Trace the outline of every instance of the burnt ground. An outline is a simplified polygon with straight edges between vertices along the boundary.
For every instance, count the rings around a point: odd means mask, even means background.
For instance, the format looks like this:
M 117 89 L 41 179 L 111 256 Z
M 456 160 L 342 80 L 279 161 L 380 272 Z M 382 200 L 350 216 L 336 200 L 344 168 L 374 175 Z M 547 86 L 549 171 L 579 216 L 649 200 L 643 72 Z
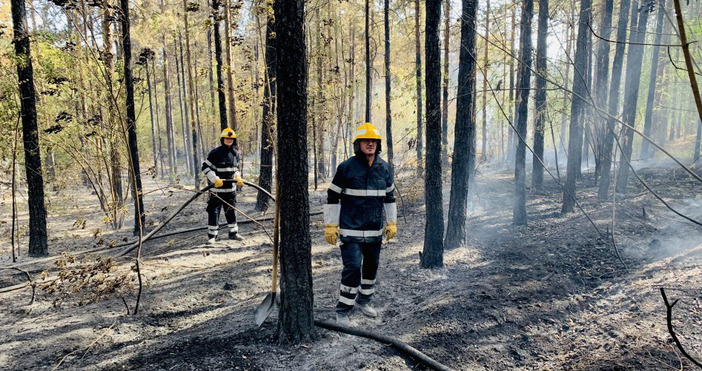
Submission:
M 673 310 L 673 324 L 687 352 L 702 360 L 701 288 L 702 228 L 675 215 L 633 181 L 627 195 L 617 195 L 613 222 L 612 202 L 597 202 L 595 181 L 589 173 L 578 184 L 578 200 L 596 227 L 580 212 L 560 214 L 562 192 L 554 180 L 547 180 L 543 192 L 528 192 L 528 226 L 512 226 L 512 195 L 514 186 L 510 172 L 479 172 L 468 220 L 469 239 L 466 247 L 445 251 L 443 269 L 428 270 L 419 268 L 419 254 L 423 247 L 424 214 L 412 176 L 399 177 L 397 183 L 404 195 L 400 208 L 398 239 L 383 246 L 374 306 L 382 313 L 377 320 L 353 314 L 354 325 L 402 340 L 453 369 L 624 370 L 693 369 L 694 365 L 679 354 L 666 329 L 666 310 L 659 290 L 664 287 L 671 301 L 679 299 Z M 134 309 L 136 285 L 132 259 L 105 260 L 114 249 L 74 262 L 64 257 L 64 269 L 43 261 L 24 265 L 38 285 L 36 300 L 30 307 L 31 289 L 0 293 L 0 368 L 4 369 L 197 370 L 231 369 L 238 370 L 403 370 L 424 368 L 390 347 L 370 340 L 318 328 L 318 340 L 294 346 L 276 346 L 277 311 L 259 329 L 254 325 L 252 312 L 270 290 L 272 246 L 262 228 L 273 229 L 270 221 L 240 225 L 245 242 L 222 241 L 208 247 L 204 230 L 157 239 L 144 243 L 142 268 L 145 287 L 137 316 L 124 314 Z M 89 248 L 100 242 L 131 240 L 128 230 L 118 233 L 104 233 L 99 214 L 83 203 L 84 208 L 67 208 L 62 218 L 50 218 L 51 254 Z M 332 322 L 341 268 L 339 249 L 324 243 L 321 214 L 311 217 L 315 318 Z M 640 169 L 641 176 L 677 211 L 702 221 L 702 187 L 681 169 L 661 168 Z M 190 194 L 186 192 L 151 192 L 145 197 L 151 222 L 161 221 Z M 195 201 L 164 230 L 175 231 L 205 224 L 204 200 Z M 1 269 L 0 288 L 25 281 L 23 273 Z M 256 193 L 246 189 L 238 204 L 250 216 L 261 217 L 251 209 Z M 310 193 L 311 211 L 321 211 L 326 184 Z M 3 245 L 1 267 L 10 267 L 9 246 Z M 40 274 L 47 267 L 46 280 L 61 275 L 59 280 L 46 284 Z M 86 225 L 75 227 L 75 219 L 87 220 Z M 444 181 L 444 195 L 448 202 L 448 180 Z M 99 255 L 103 265 L 94 264 Z M 20 262 L 32 261 L 21 255 Z

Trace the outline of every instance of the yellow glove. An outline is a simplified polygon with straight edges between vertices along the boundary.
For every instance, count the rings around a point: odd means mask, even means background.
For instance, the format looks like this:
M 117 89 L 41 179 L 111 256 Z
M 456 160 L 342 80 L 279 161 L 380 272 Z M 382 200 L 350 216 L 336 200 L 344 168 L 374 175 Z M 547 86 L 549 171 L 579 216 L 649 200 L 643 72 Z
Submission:
M 244 186 L 244 182 L 242 178 L 238 175 L 236 177 L 235 175 L 234 181 L 235 181 L 237 186 L 239 187 L 243 187 Z
M 224 183 L 222 179 L 218 178 L 214 181 L 214 183 L 213 184 L 215 188 L 219 188 L 223 186 Z
M 337 239 L 340 236 L 339 231 L 338 225 L 334 224 L 327 224 L 329 225 L 325 225 L 325 232 L 324 230 L 325 239 L 328 243 L 332 245 L 336 245 Z
M 384 229 L 383 234 L 386 238 L 386 240 L 389 240 L 395 237 L 397 230 L 396 222 L 388 222 Z

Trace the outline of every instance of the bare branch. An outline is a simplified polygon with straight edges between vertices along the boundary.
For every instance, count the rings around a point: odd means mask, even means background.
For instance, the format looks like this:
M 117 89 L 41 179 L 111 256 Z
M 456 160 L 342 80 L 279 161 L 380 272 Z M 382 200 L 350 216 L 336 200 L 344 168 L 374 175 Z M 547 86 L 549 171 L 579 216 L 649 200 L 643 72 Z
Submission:
M 685 350 L 676 335 L 672 325 L 672 308 L 677 304 L 678 300 L 676 300 L 670 305 L 665 293 L 664 288 L 659 288 L 664 301 L 666 308 L 667 313 L 666 316 L 667 327 L 670 335 L 683 355 L 697 366 L 702 368 L 702 364 L 691 357 Z

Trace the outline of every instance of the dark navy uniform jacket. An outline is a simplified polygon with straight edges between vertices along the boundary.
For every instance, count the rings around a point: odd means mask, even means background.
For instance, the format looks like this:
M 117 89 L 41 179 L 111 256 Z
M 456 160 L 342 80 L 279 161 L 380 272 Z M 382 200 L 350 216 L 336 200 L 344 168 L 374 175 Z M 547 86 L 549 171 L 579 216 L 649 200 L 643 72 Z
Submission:
M 394 193 L 395 187 L 392 167 L 385 161 L 377 155 L 372 165 L 368 165 L 365 155 L 355 155 L 339 165 L 328 191 L 328 206 L 340 204 L 338 219 L 339 231 L 342 238 L 360 242 L 377 242 L 382 239 L 383 225 L 383 214 L 384 208 L 387 214 L 388 221 L 396 221 L 396 210 Z M 331 220 L 325 220 L 326 224 L 336 224 Z
M 240 175 L 238 164 L 240 160 L 240 156 L 237 150 L 232 146 L 221 145 L 210 152 L 202 165 L 202 172 L 207 176 L 209 183 L 214 183 L 217 177 L 223 180 L 234 179 L 235 175 Z M 219 188 L 211 188 L 210 192 L 234 192 L 235 188 L 235 182 L 225 182 L 223 186 Z

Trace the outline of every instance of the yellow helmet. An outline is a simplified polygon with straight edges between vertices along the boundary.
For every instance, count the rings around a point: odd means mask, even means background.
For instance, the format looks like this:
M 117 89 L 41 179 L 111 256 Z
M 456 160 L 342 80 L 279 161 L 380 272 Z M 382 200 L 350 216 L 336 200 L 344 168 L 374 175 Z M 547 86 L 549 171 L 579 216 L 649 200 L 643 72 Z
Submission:
M 353 140 L 353 143 L 360 139 L 373 139 L 381 141 L 381 137 L 379 133 L 377 128 L 372 124 L 367 122 L 358 127 L 356 131 L 355 136 Z
M 235 139 L 237 138 L 236 134 L 233 129 L 226 127 L 228 128 L 223 129 L 221 133 L 220 138 L 231 138 Z

